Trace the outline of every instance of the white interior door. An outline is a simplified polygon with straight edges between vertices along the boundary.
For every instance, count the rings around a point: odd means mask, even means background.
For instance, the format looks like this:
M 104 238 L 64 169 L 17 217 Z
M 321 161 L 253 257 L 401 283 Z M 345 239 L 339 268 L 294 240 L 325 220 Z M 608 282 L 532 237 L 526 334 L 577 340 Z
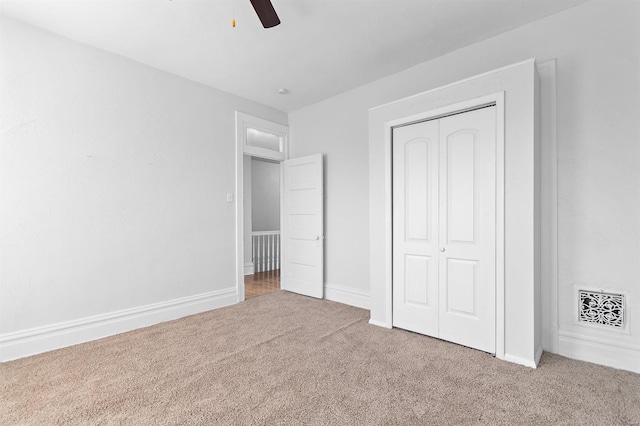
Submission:
M 495 313 L 496 151 L 495 108 L 490 107 L 393 130 L 393 251 L 393 325 L 489 352 L 495 352 Z
M 440 119 L 440 230 L 439 234 L 440 246 L 439 272 L 440 306 L 439 337 L 444 339 L 488 352 L 495 352 L 495 295 L 496 145 L 495 138 L 496 130 L 495 107 L 489 107 Z
M 394 129 L 393 138 L 393 292 L 393 326 L 432 336 L 438 335 L 438 194 L 438 166 L 439 122 L 434 120 Z
M 283 217 L 282 236 L 283 266 L 281 274 L 281 289 L 323 299 L 323 178 L 322 157 L 321 153 L 312 155 L 283 161 Z

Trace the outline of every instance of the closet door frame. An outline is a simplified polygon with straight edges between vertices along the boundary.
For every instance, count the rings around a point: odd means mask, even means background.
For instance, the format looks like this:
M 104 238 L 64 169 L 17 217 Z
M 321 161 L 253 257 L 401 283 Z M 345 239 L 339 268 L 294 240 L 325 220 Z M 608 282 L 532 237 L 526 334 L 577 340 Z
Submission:
M 390 121 L 384 122 L 386 159 L 385 164 L 385 193 L 387 213 L 387 217 L 391 219 L 393 210 L 392 193 L 392 136 L 394 127 L 404 126 L 423 121 L 436 119 L 451 115 L 465 112 L 491 105 L 495 105 L 496 111 L 496 244 L 496 298 L 495 302 L 496 345 L 495 354 L 497 358 L 504 359 L 505 355 L 505 213 L 505 148 L 504 144 L 505 102 L 505 92 L 501 91 L 493 94 L 457 103 Z M 392 245 L 387 245 L 386 252 L 387 275 L 385 279 L 386 307 L 385 305 L 387 323 L 383 325 L 392 329 L 392 313 L 393 276 L 392 272 L 393 258 Z M 392 221 L 388 220 L 385 227 L 387 241 L 392 241 Z

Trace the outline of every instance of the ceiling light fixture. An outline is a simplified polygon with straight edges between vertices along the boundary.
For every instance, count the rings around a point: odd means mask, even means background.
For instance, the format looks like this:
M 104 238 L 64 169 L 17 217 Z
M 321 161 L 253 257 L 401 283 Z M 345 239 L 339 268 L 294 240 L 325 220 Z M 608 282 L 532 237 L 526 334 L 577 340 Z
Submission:
M 278 88 L 278 93 L 282 95 L 288 94 L 290 92 L 285 88 L 280 88 L 279 90 Z

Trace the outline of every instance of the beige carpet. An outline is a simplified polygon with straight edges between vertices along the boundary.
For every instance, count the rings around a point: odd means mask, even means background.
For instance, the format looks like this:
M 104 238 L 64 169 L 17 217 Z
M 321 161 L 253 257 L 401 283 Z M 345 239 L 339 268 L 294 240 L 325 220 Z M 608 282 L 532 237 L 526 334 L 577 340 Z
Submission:
M 236 305 L 92 342 L 6 363 L 0 365 L 0 424 L 72 425 L 137 424 L 267 424 L 369 425 L 380 424 L 572 424 L 623 425 L 640 424 L 640 375 L 546 354 L 536 370 L 498 360 L 485 353 L 400 330 L 388 330 L 367 324 L 368 311 L 332 302 L 316 300 L 279 291 Z

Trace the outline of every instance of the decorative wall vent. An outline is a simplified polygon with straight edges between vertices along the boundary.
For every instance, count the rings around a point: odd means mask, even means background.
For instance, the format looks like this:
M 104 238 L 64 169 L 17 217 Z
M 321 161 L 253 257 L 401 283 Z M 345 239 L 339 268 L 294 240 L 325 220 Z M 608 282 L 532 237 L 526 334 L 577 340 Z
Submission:
M 624 295 L 620 294 L 613 294 L 583 290 L 579 290 L 579 322 L 601 325 L 622 329 L 624 326 Z

